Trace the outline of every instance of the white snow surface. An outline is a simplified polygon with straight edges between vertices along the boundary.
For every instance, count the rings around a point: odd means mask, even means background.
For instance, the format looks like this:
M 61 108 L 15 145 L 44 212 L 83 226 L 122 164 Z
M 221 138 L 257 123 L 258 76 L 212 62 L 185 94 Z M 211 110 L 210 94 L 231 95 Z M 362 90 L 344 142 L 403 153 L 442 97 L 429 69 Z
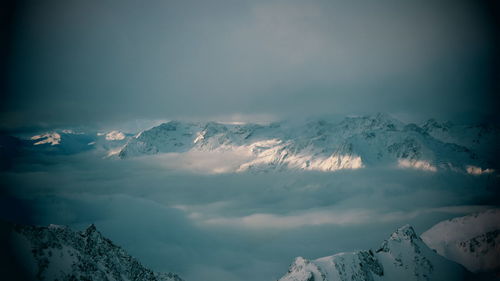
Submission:
M 36 135 L 31 137 L 31 140 L 35 141 L 37 141 L 32 144 L 34 145 L 49 144 L 53 146 L 56 145 L 60 144 L 61 140 L 61 136 L 59 133 L 55 132 L 51 132 L 49 133 L 42 134 L 40 135 Z
M 414 281 L 420 280 L 451 281 L 464 280 L 467 274 L 466 270 L 460 265 L 441 257 L 429 248 L 425 244 L 416 234 L 411 226 L 405 225 L 394 232 L 388 239 L 384 241 L 379 249 L 375 251 L 371 250 L 341 253 L 309 261 L 299 256 L 290 267 L 287 273 L 278 281 L 342 281 L 346 280 L 357 281 L 399 281 L 403 280 Z
M 495 272 L 500 273 L 500 209 L 491 209 L 486 211 L 452 219 L 440 222 L 422 234 L 422 238 L 429 247 L 433 248 L 440 254 L 451 260 L 458 262 L 473 272 Z
M 51 225 L 47 227 L 12 225 L 11 240 L 16 251 L 16 258 L 29 276 L 30 280 L 75 280 L 118 281 L 122 280 L 133 281 L 183 281 L 180 277 L 172 273 L 156 273 L 147 268 L 121 248 L 108 239 L 101 235 L 94 225 L 89 226 L 85 231 L 75 232 L 65 226 Z
M 114 130 L 114 131 L 109 132 L 105 135 L 105 139 L 109 141 L 120 140 L 122 140 L 126 138 L 125 134 L 119 131 Z
M 185 153 L 191 151 L 212 152 L 245 151 L 250 157 L 227 171 L 258 171 L 292 169 L 326 171 L 335 171 L 347 169 L 358 169 L 370 166 L 381 165 L 432 172 L 440 170 L 451 170 L 478 175 L 492 173 L 491 161 L 485 153 L 483 157 L 478 157 L 483 146 L 477 142 L 482 140 L 480 134 L 471 142 L 455 141 L 457 132 L 468 127 L 461 127 L 452 131 L 453 135 L 445 138 L 446 132 L 439 131 L 430 123 L 426 123 L 422 127 L 414 124 L 406 124 L 386 114 L 380 113 L 376 115 L 348 117 L 340 122 L 334 122 L 327 119 L 311 119 L 302 123 L 280 122 L 266 125 L 252 124 L 225 124 L 213 122 L 199 123 L 172 121 L 142 132 L 128 141 L 119 154 L 120 158 L 170 153 Z M 484 145 L 491 145 L 488 141 L 500 132 L 494 128 L 485 135 Z

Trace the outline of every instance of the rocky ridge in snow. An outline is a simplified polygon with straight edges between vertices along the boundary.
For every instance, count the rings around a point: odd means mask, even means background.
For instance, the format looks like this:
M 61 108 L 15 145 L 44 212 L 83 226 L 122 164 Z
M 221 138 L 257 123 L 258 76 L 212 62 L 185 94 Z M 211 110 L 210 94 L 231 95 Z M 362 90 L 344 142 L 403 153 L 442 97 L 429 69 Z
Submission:
M 131 256 L 123 249 L 104 237 L 93 224 L 83 231 L 76 232 L 65 226 L 51 225 L 47 227 L 12 225 L 8 224 L 1 226 L 7 229 L 10 234 L 9 240 L 15 256 L 28 280 L 70 280 L 117 281 L 121 280 L 134 281 L 183 281 L 180 277 L 172 273 L 157 273 L 145 267 L 137 260 Z M 17 280 L 16 276 L 11 276 L 11 280 Z
M 357 281 L 371 281 L 375 280 L 386 281 L 398 281 L 402 280 L 413 281 L 433 280 L 440 281 L 450 281 L 465 280 L 469 273 L 460 265 L 441 257 L 429 248 L 425 244 L 416 234 L 411 226 L 407 225 L 398 229 L 386 240 L 382 244 L 378 250 L 359 251 L 347 253 L 342 253 L 309 261 L 299 256 L 290 267 L 287 273 L 278 281 L 342 281 L 346 280 Z
M 440 222 L 422 234 L 422 238 L 428 246 L 435 250 L 440 254 L 449 259 L 463 265 L 472 272 L 478 272 L 495 273 L 500 276 L 500 209 L 491 209 L 486 211 Z
M 481 124 L 471 125 L 457 125 L 450 122 L 441 123 L 432 119 L 420 125 L 406 124 L 387 114 L 380 113 L 375 115 L 346 117 L 339 122 L 328 118 L 309 119 L 303 122 L 282 121 L 265 125 L 257 124 L 231 124 L 212 122 L 192 122 L 170 121 L 134 135 L 115 130 L 107 131 L 58 130 L 20 137 L 1 136 L 0 141 L 0 153 L 12 158 L 13 152 L 58 155 L 65 155 L 93 151 L 99 156 L 110 157 L 130 158 L 139 156 L 172 153 L 181 155 L 187 152 L 207 152 L 236 154 L 237 165 L 222 169 L 227 172 L 287 170 L 291 169 L 323 171 L 351 170 L 377 166 L 385 166 L 434 172 L 441 170 L 464 172 L 476 176 L 494 174 L 500 165 L 497 155 L 500 130 L 497 126 Z M 2 167 L 9 167 L 9 161 L 2 161 Z
M 363 167 L 384 165 L 432 171 L 443 169 L 479 174 L 493 172 L 491 156 L 478 157 L 479 145 L 469 148 L 468 143 L 452 142 L 452 138 L 437 137 L 436 130 L 428 124 L 422 127 L 412 124 L 406 124 L 386 114 L 380 114 L 368 116 L 349 117 L 339 122 L 333 122 L 326 119 L 313 119 L 301 124 L 293 124 L 286 122 L 275 123 L 268 125 L 247 124 L 239 125 L 231 125 L 211 122 L 205 123 L 187 123 L 172 121 L 142 132 L 136 138 L 131 138 L 118 155 L 122 158 L 165 153 L 183 153 L 189 151 L 246 151 L 250 156 L 246 161 L 235 167 L 235 171 L 293 169 L 331 171 L 346 169 L 358 169 Z M 490 135 L 498 135 L 499 131 L 492 129 Z

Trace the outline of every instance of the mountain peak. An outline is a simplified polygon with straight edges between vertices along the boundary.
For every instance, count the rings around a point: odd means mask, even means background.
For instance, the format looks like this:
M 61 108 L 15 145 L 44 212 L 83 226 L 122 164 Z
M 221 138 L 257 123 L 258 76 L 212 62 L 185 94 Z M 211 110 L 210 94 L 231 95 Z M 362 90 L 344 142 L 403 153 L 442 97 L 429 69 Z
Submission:
M 403 127 L 405 124 L 392 116 L 386 113 L 375 113 L 375 114 L 359 116 L 348 117 L 344 119 L 343 123 L 346 128 L 359 128 L 364 130 L 369 129 L 371 130 L 376 129 L 395 130 Z
M 402 244 L 407 245 L 411 248 L 415 248 L 418 253 L 419 249 L 419 245 L 422 241 L 420 237 L 416 233 L 412 226 L 407 224 L 399 228 L 392 233 L 388 239 L 384 240 L 380 247 L 376 252 L 391 252 L 394 250 L 399 251 Z
M 371 250 L 341 253 L 309 261 L 300 257 L 296 258 L 286 274 L 279 281 L 310 281 L 319 280 L 326 281 L 349 280 L 357 281 L 376 280 L 392 281 L 400 280 L 423 281 L 463 280 L 467 273 L 460 265 L 442 258 L 421 243 L 413 228 L 409 225 L 404 225 L 396 230 L 384 243 L 384 247 L 374 254 Z
M 294 266 L 303 266 L 308 264 L 309 262 L 308 260 L 300 256 L 299 256 L 297 257 L 296 257 L 293 263 Z
M 437 127 L 424 128 L 415 124 L 406 124 L 386 113 L 377 113 L 369 115 L 347 117 L 339 122 L 326 118 L 308 118 L 305 123 L 295 122 L 286 123 L 282 126 L 249 124 L 239 125 L 211 122 L 191 123 L 187 122 L 171 121 L 145 131 L 138 137 L 128 141 L 118 154 L 120 158 L 165 153 L 182 153 L 190 151 L 216 152 L 229 151 L 238 153 L 245 152 L 245 156 L 227 171 L 299 169 L 306 170 L 333 171 L 344 169 L 354 169 L 378 165 L 389 165 L 393 167 L 417 169 L 434 172 L 445 169 L 470 173 L 465 167 L 470 166 L 479 167 L 483 170 L 494 169 L 496 164 L 490 164 L 491 153 L 477 158 L 475 148 L 484 147 L 494 147 L 495 141 L 487 138 L 483 140 L 479 134 L 460 133 L 455 137 L 456 130 L 442 130 Z M 462 135 L 472 135 L 471 145 L 466 143 L 462 145 Z M 261 146 L 260 141 L 272 141 L 269 145 Z M 427 122 L 438 124 L 434 119 Z
M 95 224 L 92 223 L 92 224 L 88 226 L 86 230 L 91 232 L 96 231 L 96 228 Z
M 49 224 L 48 228 L 51 229 L 57 230 L 58 229 L 68 229 L 68 226 L 62 225 L 53 224 Z
M 93 280 L 97 281 L 112 280 L 151 281 L 183 281 L 178 275 L 171 273 L 157 273 L 145 267 L 137 260 L 131 256 L 122 248 L 116 245 L 110 240 L 99 233 L 95 225 L 91 225 L 81 232 L 75 232 L 68 227 L 61 228 L 57 226 L 42 227 L 17 225 L 13 227 L 13 243 L 20 243 L 24 246 L 27 242 L 29 247 L 14 247 L 20 251 L 15 254 L 21 257 L 27 268 L 34 268 L 35 271 L 27 273 L 30 280 Z M 12 272 L 13 276 L 19 277 L 18 272 Z M 9 280 L 9 276 L 1 276 Z
M 411 225 L 407 224 L 399 228 L 393 233 L 391 234 L 390 239 L 398 239 L 413 240 L 415 239 L 420 240 L 414 229 Z
M 95 233 L 100 233 L 97 230 L 96 226 L 93 223 L 85 229 L 84 233 L 88 236 L 93 235 Z
M 383 119 L 394 119 L 390 114 L 382 112 L 378 112 L 376 113 L 371 115 L 372 117 L 373 118 L 382 120 Z
M 175 131 L 180 124 L 181 126 L 181 122 L 176 120 L 172 120 L 165 123 L 160 124 L 158 127 L 164 129 L 166 129 L 168 131 Z
M 445 131 L 450 129 L 454 124 L 450 121 L 442 122 L 440 122 L 434 118 L 431 118 L 424 122 L 421 127 L 428 130 L 433 129 L 440 129 Z

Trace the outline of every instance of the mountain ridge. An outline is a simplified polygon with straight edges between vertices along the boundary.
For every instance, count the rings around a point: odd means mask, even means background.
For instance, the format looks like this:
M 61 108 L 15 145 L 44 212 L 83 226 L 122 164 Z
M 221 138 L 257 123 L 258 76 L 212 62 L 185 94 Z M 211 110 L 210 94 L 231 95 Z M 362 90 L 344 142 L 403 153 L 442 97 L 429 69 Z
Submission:
M 369 116 L 348 117 L 338 123 L 327 120 L 310 120 L 299 125 L 280 122 L 267 125 L 247 124 L 231 125 L 213 122 L 201 123 L 185 123 L 178 121 L 171 121 L 142 132 L 138 137 L 130 139 L 119 153 L 120 158 L 129 158 L 137 156 L 167 153 L 183 153 L 189 151 L 223 151 L 243 149 L 249 154 L 251 159 L 237 167 L 235 171 L 281 169 L 290 169 L 333 171 L 344 169 L 355 169 L 377 165 L 392 165 L 401 168 L 411 168 L 430 171 L 436 171 L 440 169 L 451 170 L 480 174 L 493 172 L 494 162 L 478 150 L 478 145 L 473 149 L 457 143 L 447 142 L 441 137 L 433 137 L 431 125 L 421 127 L 412 123 L 406 124 L 387 114 L 381 113 Z M 498 135 L 498 130 L 491 130 L 489 140 Z
M 296 258 L 285 275 L 278 281 L 335 281 L 339 280 L 364 281 L 382 280 L 386 281 L 409 280 L 419 281 L 424 280 L 428 281 L 465 280 L 469 274 L 465 268 L 458 264 L 447 260 L 428 248 L 409 224 L 399 228 L 386 239 L 376 251 L 368 250 L 340 253 L 310 261 L 301 257 Z
M 480 123 L 465 125 L 448 122 L 439 122 L 434 119 L 430 119 L 420 124 L 403 122 L 384 112 L 365 116 L 348 116 L 341 120 L 325 118 L 310 118 L 303 121 L 281 121 L 267 124 L 237 123 L 169 121 L 138 133 L 126 133 L 115 130 L 105 131 L 57 130 L 24 138 L 3 136 L 0 140 L 0 154 L 6 156 L 2 166 L 9 167 L 9 159 L 23 153 L 58 155 L 66 155 L 89 152 L 101 157 L 125 159 L 149 155 L 174 154 L 182 155 L 192 152 L 236 153 L 239 160 L 234 167 L 219 169 L 228 172 L 252 172 L 292 170 L 308 170 L 330 172 L 341 170 L 351 170 L 379 166 L 404 169 L 414 169 L 432 172 L 442 170 L 460 172 L 477 176 L 492 174 L 500 167 L 500 160 L 495 157 L 500 152 L 497 144 L 500 139 L 500 129 L 497 125 Z
M 81 231 L 73 231 L 68 226 L 50 225 L 45 227 L 14 224 L 2 222 L 2 229 L 7 232 L 14 255 L 14 259 L 17 260 L 28 280 L 105 280 L 154 281 L 183 281 L 180 277 L 173 273 L 160 273 L 152 271 L 141 264 L 138 260 L 131 256 L 122 248 L 114 243 L 99 232 L 94 224 Z M 12 272 L 14 281 L 22 275 L 18 272 Z

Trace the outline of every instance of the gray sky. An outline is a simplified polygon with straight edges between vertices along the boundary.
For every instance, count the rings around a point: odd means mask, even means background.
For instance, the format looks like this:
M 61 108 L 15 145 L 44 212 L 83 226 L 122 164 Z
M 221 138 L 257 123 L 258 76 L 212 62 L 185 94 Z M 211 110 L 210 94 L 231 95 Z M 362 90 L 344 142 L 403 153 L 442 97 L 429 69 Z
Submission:
M 496 104 L 496 30 L 494 14 L 485 1 L 320 1 L 232 1 L 226 0 L 204 1 L 191 0 L 175 1 L 50 0 L 46 1 L 13 1 L 5 30 L 8 45 L 5 49 L 6 89 L 2 98 L 0 119 L 3 127 L 76 125 L 120 121 L 141 118 L 225 118 L 242 119 L 285 118 L 298 115 L 366 113 L 380 111 L 417 118 L 429 117 L 448 118 L 481 118 L 493 114 Z
M 498 69 L 495 14 L 486 1 L 386 0 L 375 1 L 219 0 L 140 1 L 130 0 L 13 0 L 3 5 L 0 57 L 0 130 L 38 127 L 89 126 L 120 122 L 139 127 L 154 119 L 166 120 L 175 118 L 258 121 L 315 115 L 338 115 L 387 112 L 406 120 L 434 117 L 445 119 L 480 119 L 495 116 Z M 4 219 L 40 224 L 66 224 L 79 230 L 92 222 L 115 242 L 156 270 L 174 270 L 189 280 L 227 280 L 236 281 L 275 280 L 284 273 L 296 255 L 314 258 L 343 251 L 376 247 L 397 227 L 410 222 L 420 232 L 439 221 L 498 204 L 498 177 L 477 178 L 461 175 L 425 174 L 420 171 L 364 170 L 329 174 L 307 173 L 272 175 L 203 175 L 180 172 L 146 160 L 113 161 L 92 155 L 93 151 L 76 155 L 26 156 L 12 170 L 0 171 L 0 179 L 7 188 L 0 190 L 0 216 Z M 311 217 L 327 221 L 310 226 Z

